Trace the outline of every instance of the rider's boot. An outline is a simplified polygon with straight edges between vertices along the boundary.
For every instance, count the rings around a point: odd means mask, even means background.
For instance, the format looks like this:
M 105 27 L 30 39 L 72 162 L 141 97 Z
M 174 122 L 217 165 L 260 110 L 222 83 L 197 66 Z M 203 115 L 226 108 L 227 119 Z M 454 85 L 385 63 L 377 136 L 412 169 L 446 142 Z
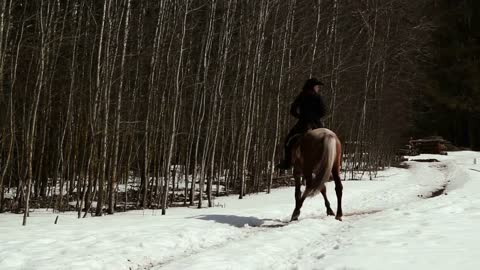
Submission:
M 277 169 L 286 170 L 290 169 L 291 167 L 291 150 L 288 144 L 287 146 L 286 144 L 285 149 L 285 159 L 280 162 L 280 163 L 275 166 Z

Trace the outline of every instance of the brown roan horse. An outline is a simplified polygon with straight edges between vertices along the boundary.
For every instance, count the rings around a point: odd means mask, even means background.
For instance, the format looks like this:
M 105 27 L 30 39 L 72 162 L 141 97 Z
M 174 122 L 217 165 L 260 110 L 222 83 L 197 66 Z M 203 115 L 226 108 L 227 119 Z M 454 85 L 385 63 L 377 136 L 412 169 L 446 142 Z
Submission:
M 341 157 L 341 144 L 335 133 L 328 129 L 324 128 L 320 128 L 309 131 L 299 139 L 297 143 L 292 148 L 292 163 L 294 167 L 295 189 L 295 197 L 296 203 L 291 220 L 298 220 L 301 208 L 305 199 L 321 193 L 323 196 L 328 215 L 335 215 L 327 198 L 325 183 L 333 176 L 338 204 L 337 207 L 336 219 L 342 221 L 342 194 L 343 188 L 340 177 Z M 301 191 L 301 179 L 302 175 L 306 181 L 306 186 L 303 195 Z

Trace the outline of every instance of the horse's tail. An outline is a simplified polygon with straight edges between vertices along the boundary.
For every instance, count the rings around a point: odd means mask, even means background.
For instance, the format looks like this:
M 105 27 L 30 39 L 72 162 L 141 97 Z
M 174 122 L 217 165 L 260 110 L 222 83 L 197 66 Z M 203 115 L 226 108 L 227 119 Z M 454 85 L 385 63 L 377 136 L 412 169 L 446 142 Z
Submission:
M 315 177 L 308 186 L 308 182 L 303 197 L 311 197 L 317 195 L 324 187 L 325 183 L 329 180 L 336 157 L 336 145 L 337 141 L 335 136 L 329 135 L 325 135 L 323 142 L 323 149 L 320 162 L 316 165 L 313 171 L 315 173 Z

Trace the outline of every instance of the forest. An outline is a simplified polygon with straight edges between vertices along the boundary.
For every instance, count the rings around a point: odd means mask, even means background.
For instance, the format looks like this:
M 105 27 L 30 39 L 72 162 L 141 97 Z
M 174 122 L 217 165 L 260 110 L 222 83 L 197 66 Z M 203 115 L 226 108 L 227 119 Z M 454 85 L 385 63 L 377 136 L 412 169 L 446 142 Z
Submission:
M 162 208 L 162 215 L 172 205 L 214 205 L 213 196 L 234 193 L 241 198 L 247 194 L 270 191 L 280 174 L 273 167 L 283 155 L 283 139 L 295 121 L 288 113 L 290 105 L 307 78 L 314 77 L 323 81 L 322 93 L 328 108 L 325 126 L 337 133 L 344 145 L 344 177 L 354 178 L 355 173 L 372 174 L 395 162 L 397 149 L 411 136 L 442 135 L 460 145 L 480 148 L 479 113 L 479 4 L 475 1 L 424 0 L 420 1 L 394 0 L 341 1 L 337 0 L 214 0 L 146 1 L 124 0 L 87 1 L 79 0 L 3 0 L 0 4 L 0 212 L 28 213 L 29 208 L 40 207 L 61 211 L 76 210 L 79 218 L 90 212 L 98 216 L 131 209 Z

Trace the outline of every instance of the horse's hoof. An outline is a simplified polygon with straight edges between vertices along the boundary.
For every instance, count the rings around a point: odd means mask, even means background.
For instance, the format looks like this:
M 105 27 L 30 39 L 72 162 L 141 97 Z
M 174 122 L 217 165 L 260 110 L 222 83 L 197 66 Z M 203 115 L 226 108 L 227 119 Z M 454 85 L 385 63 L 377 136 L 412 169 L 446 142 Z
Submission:
M 336 214 L 332 211 L 334 210 L 327 210 L 327 216 L 333 216 Z
M 342 221 L 342 216 L 336 216 L 335 219 L 337 220 Z
M 300 215 L 300 210 L 295 209 L 292 214 L 291 221 L 299 220 L 298 219 L 298 218 Z

